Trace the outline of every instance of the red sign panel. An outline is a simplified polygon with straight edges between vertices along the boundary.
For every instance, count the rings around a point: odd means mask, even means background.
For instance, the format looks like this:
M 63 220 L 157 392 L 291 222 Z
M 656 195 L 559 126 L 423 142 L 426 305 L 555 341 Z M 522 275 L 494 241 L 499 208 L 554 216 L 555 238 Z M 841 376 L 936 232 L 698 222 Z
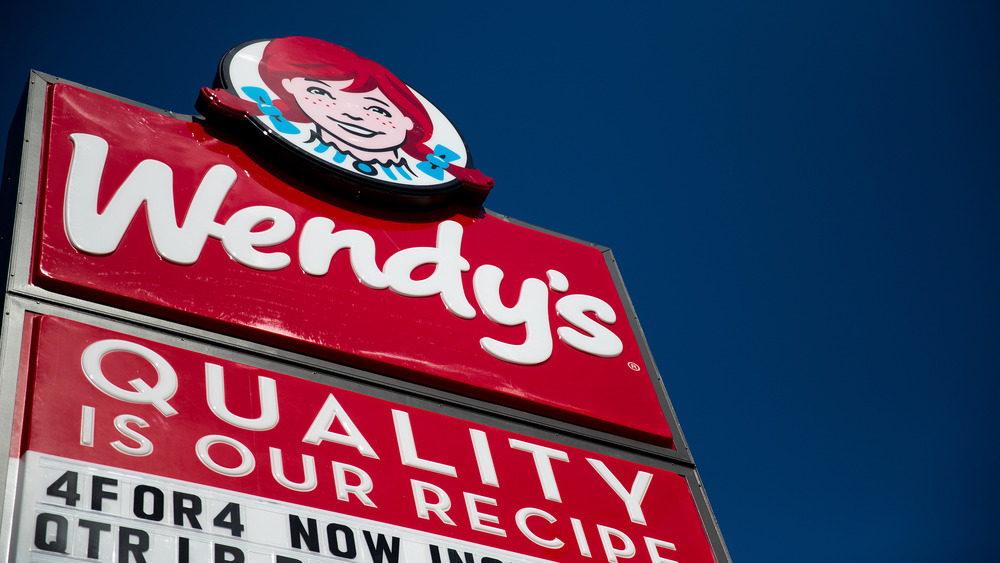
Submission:
M 201 124 L 178 120 L 67 85 L 50 85 L 42 169 L 41 228 L 31 282 L 41 287 L 368 369 L 653 443 L 672 446 L 671 433 L 620 296 L 600 250 L 460 207 L 416 214 L 355 207 L 271 169 Z
M 388 561 L 462 561 L 582 561 L 714 562 L 687 479 L 678 474 L 355 393 L 55 317 L 29 317 L 34 326 L 27 368 L 30 385 L 22 455 L 28 468 L 21 513 L 19 549 L 102 559 L 116 548 L 123 559 L 158 561 L 209 561 L 196 553 L 215 553 L 214 560 L 304 562 L 332 554 L 349 560 Z

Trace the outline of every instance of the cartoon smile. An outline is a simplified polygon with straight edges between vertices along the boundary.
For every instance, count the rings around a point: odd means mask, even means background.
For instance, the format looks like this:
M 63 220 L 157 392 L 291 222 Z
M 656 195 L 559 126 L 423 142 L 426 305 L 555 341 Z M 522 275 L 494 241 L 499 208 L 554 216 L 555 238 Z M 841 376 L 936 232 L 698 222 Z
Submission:
M 379 131 L 375 131 L 353 124 L 345 122 L 329 117 L 329 119 L 337 124 L 343 130 L 354 135 L 366 138 L 371 138 L 379 135 L 383 135 L 386 133 Z

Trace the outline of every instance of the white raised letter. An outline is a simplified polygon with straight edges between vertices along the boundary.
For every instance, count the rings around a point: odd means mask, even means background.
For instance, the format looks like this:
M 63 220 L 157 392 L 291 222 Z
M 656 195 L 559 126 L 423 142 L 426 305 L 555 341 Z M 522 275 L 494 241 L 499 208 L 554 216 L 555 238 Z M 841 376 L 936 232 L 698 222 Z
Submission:
M 643 500 L 652 479 L 652 474 L 644 471 L 638 471 L 630 490 L 626 490 L 622 484 L 603 462 L 590 458 L 585 458 L 624 502 L 632 522 L 642 525 L 647 525 L 641 506 Z
M 430 520 L 429 513 L 433 512 L 446 524 L 456 526 L 454 522 L 446 513 L 451 507 L 450 499 L 444 490 L 432 484 L 412 479 L 411 480 L 411 487 L 414 497 L 415 505 L 418 517 L 423 519 Z M 433 503 L 429 503 L 425 493 L 428 491 L 433 492 L 437 497 L 437 502 Z
M 499 487 L 498 479 L 487 436 L 483 431 L 475 429 L 470 429 L 470 434 L 482 484 Z
M 634 556 L 636 552 L 634 543 L 627 535 L 616 529 L 598 524 L 597 526 L 603 548 L 606 556 L 609 563 L 617 563 L 619 556 L 626 558 L 630 558 Z M 614 547 L 610 536 L 614 536 L 619 539 L 624 543 L 623 547 L 619 548 Z
M 492 321 L 505 326 L 525 325 L 526 339 L 522 344 L 512 344 L 485 337 L 480 340 L 480 344 L 487 352 L 496 357 L 509 362 L 524 365 L 534 365 L 546 361 L 552 354 L 553 343 L 549 325 L 548 308 L 548 287 L 544 281 L 534 278 L 528 278 L 522 283 L 518 301 L 513 307 L 507 308 L 500 299 L 499 290 L 504 273 L 498 267 L 486 264 L 478 268 L 473 277 L 474 294 L 485 315 Z
M 545 499 L 557 502 L 562 502 L 551 464 L 551 459 L 568 462 L 569 458 L 567 453 L 540 445 L 533 444 L 512 438 L 509 440 L 510 446 L 514 449 L 531 453 L 542 487 Z
M 287 211 L 267 206 L 252 206 L 237 211 L 226 221 L 221 239 L 224 248 L 231 257 L 241 264 L 254 269 L 268 271 L 279 270 L 289 265 L 291 260 L 287 254 L 280 252 L 265 253 L 258 251 L 255 247 L 265 247 L 277 245 L 289 240 L 294 233 L 295 227 L 294 219 Z M 264 230 L 254 231 L 255 226 L 269 221 L 273 223 Z
M 476 502 L 496 506 L 498 502 L 492 498 L 465 492 L 463 494 L 470 522 L 470 527 L 475 530 L 506 537 L 506 531 L 500 528 L 484 524 L 483 521 L 498 524 L 500 519 L 495 515 L 484 514 L 479 512 Z
M 303 468 L 303 482 L 299 483 L 294 482 L 286 477 L 283 466 L 282 452 L 279 448 L 270 447 L 269 452 L 272 474 L 276 481 L 287 488 L 298 491 L 307 492 L 316 488 L 318 482 L 317 477 L 314 458 L 308 455 L 302 454 Z
M 67 183 L 64 219 L 67 236 L 74 247 L 89 254 L 106 255 L 115 251 L 142 203 L 146 202 L 146 216 L 151 239 L 157 253 L 170 262 L 187 265 L 196 262 L 209 235 L 218 235 L 224 227 L 213 221 L 223 201 L 236 180 L 236 172 L 228 166 L 217 165 L 208 170 L 193 197 L 182 225 L 177 226 L 173 195 L 173 177 L 171 168 L 162 162 L 151 160 L 141 161 L 114 194 L 103 212 L 98 212 L 97 203 L 100 184 L 108 154 L 108 143 L 100 137 L 79 133 L 70 134 L 74 147 Z
M 198 440 L 196 444 L 196 454 L 200 461 L 208 468 L 223 475 L 238 477 L 247 475 L 252 472 L 255 466 L 255 459 L 251 451 L 243 444 L 237 440 L 230 437 L 219 435 L 206 435 Z M 223 466 L 215 461 L 209 453 L 211 445 L 224 444 L 230 446 L 240 455 L 241 461 L 239 465 L 231 468 Z
M 555 307 L 558 315 L 579 330 L 568 327 L 559 327 L 556 332 L 561 340 L 573 348 L 589 354 L 601 357 L 616 357 L 622 353 L 623 345 L 620 339 L 609 329 L 590 318 L 584 313 L 591 312 L 601 321 L 607 324 L 613 324 L 616 320 L 616 315 L 612 307 L 604 301 L 596 297 L 580 294 L 564 296 L 557 301 Z
M 224 380 L 222 367 L 214 364 L 206 363 L 205 368 L 206 373 L 207 401 L 212 412 L 221 420 L 238 427 L 249 430 L 260 431 L 273 429 L 279 421 L 278 403 L 275 380 L 268 377 L 258 376 L 258 385 L 260 397 L 261 415 L 254 419 L 246 418 L 233 414 L 226 405 Z
M 81 415 L 81 425 L 80 444 L 89 447 L 93 447 L 94 443 L 95 423 L 95 418 L 96 412 L 94 407 L 86 405 L 83 405 Z
M 349 501 L 349 494 L 353 494 L 365 505 L 371 507 L 376 507 L 375 503 L 370 500 L 368 495 L 373 489 L 373 481 L 366 471 L 354 466 L 334 461 L 333 464 L 333 471 L 338 500 Z M 358 477 L 360 482 L 356 485 L 348 485 L 346 475 L 348 472 Z
M 644 537 L 645 542 L 652 563 L 678 563 L 677 561 L 665 558 L 660 555 L 659 554 L 658 548 L 661 548 L 676 551 L 676 546 L 672 543 L 648 537 Z
M 139 444 L 137 447 L 128 446 L 119 440 L 111 443 L 112 447 L 120 452 L 131 456 L 140 457 L 147 456 L 153 452 L 153 444 L 149 439 L 127 426 L 130 423 L 142 428 L 146 428 L 150 426 L 145 420 L 137 416 L 124 414 L 117 416 L 114 420 L 114 426 L 122 435 L 135 441 Z
M 113 339 L 107 339 L 93 343 L 86 348 L 81 356 L 81 365 L 87 379 L 97 388 L 109 396 L 129 403 L 154 405 L 165 417 L 174 415 L 178 413 L 167 401 L 177 392 L 178 382 L 176 372 L 162 356 L 142 345 L 128 341 Z M 124 389 L 110 382 L 104 374 L 101 365 L 103 357 L 110 352 L 128 352 L 143 358 L 152 365 L 157 374 L 157 382 L 152 388 L 139 377 L 128 382 L 136 391 Z
M 345 230 L 333 233 L 335 225 L 333 221 L 324 217 L 316 217 L 307 221 L 303 227 L 299 243 L 299 259 L 301 268 L 308 274 L 315 276 L 322 276 L 328 273 L 331 261 L 338 251 L 345 249 L 349 250 L 350 261 L 353 271 L 360 282 L 371 289 L 385 289 L 389 287 L 389 281 L 376 264 L 374 239 L 369 234 L 358 230 Z
M 583 529 L 582 522 L 576 518 L 570 518 L 574 534 L 577 540 L 577 544 L 581 554 L 586 557 L 590 557 L 592 556 L 586 536 Z
M 520 531 L 531 541 L 543 547 L 554 549 L 558 549 L 564 546 L 564 542 L 558 538 L 555 538 L 550 540 L 542 538 L 530 530 L 527 525 L 527 518 L 530 516 L 537 516 L 542 518 L 551 523 L 555 523 L 557 519 L 545 511 L 535 508 L 527 507 L 519 510 L 515 516 L 515 521 Z
M 456 477 L 457 473 L 455 467 L 438 462 L 422 459 L 417 454 L 413 432 L 408 413 L 393 408 L 392 413 L 402 464 L 454 477 Z
M 355 447 L 363 455 L 370 458 L 379 459 L 376 453 L 332 394 L 330 394 L 320 411 L 317 415 L 303 439 L 303 442 L 317 445 L 323 440 Z M 333 433 L 329 429 L 331 424 L 338 418 L 346 434 Z
M 463 231 L 461 224 L 450 220 L 441 222 L 438 228 L 436 247 L 414 247 L 400 250 L 388 258 L 382 269 L 389 282 L 389 287 L 395 292 L 408 297 L 423 297 L 439 295 L 445 306 L 452 314 L 464 319 L 473 319 L 477 313 L 465 296 L 462 280 L 462 273 L 470 269 L 470 263 L 460 254 Z M 424 279 L 416 280 L 412 278 L 413 271 L 420 266 L 434 264 L 434 271 Z

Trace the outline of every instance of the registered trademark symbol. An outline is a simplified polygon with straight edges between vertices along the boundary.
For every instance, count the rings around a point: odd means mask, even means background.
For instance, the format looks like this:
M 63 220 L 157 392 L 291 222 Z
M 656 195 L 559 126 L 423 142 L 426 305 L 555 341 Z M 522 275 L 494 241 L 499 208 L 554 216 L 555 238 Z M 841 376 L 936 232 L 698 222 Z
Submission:
M 630 361 L 627 365 L 632 370 L 637 372 L 642 370 L 641 369 L 640 365 L 635 362 Z

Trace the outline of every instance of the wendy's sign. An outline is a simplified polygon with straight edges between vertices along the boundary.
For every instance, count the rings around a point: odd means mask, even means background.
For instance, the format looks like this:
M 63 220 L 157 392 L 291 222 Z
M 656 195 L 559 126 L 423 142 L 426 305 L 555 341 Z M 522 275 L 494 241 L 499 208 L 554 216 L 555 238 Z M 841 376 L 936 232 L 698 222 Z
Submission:
M 22 105 L 24 130 L 11 133 L 0 196 L 0 228 L 11 215 L 13 238 L 0 231 L 0 248 L 12 247 L 0 346 L 0 441 L 9 458 L 0 468 L 3 511 L 16 523 L 0 547 L 18 560 L 191 561 L 303 563 L 329 557 L 347 561 L 467 562 L 624 561 L 655 563 L 729 561 L 728 556 L 609 250 L 516 222 L 480 207 L 493 182 L 474 169 L 463 139 L 439 110 L 385 69 L 340 47 L 309 38 L 287 38 L 246 43 L 224 56 L 215 89 L 201 89 L 196 117 L 164 112 L 34 72 Z
M 601 249 L 524 227 L 468 206 L 450 206 L 430 212 L 383 211 L 353 204 L 291 177 L 278 177 L 253 153 L 214 135 L 210 126 L 149 111 L 67 84 L 48 85 L 47 132 L 43 151 L 39 243 L 33 262 L 33 283 L 40 287 L 377 372 L 668 447 L 674 443 L 656 388 L 659 382 L 646 363 L 605 253 Z
M 271 144 L 270 152 L 321 183 L 322 187 L 345 195 L 360 192 L 362 199 L 421 205 L 455 199 L 480 204 L 487 195 L 494 181 L 473 168 L 466 144 L 454 126 L 436 107 L 382 66 L 340 46 L 312 38 L 292 37 L 249 42 L 233 49 L 223 58 L 218 72 L 216 89 L 203 88 L 197 107 L 225 127 L 242 125 Z

